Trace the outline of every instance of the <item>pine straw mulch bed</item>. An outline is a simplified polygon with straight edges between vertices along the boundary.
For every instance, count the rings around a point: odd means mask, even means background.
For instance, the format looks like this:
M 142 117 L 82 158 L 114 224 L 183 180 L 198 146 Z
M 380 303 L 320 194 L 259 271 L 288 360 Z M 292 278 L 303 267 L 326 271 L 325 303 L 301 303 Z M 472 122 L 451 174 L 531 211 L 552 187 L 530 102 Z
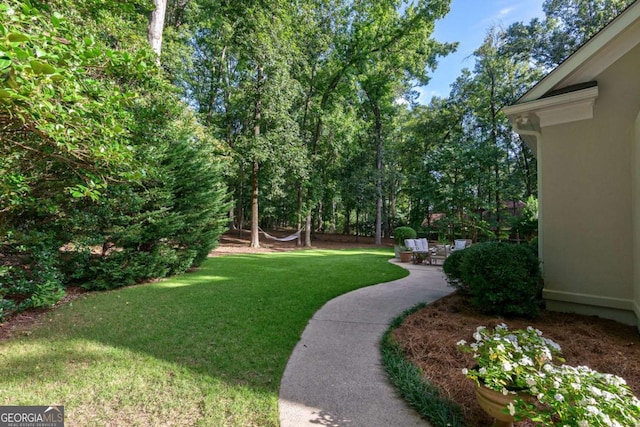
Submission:
M 585 365 L 598 371 L 617 375 L 625 379 L 636 396 L 640 396 L 640 335 L 635 327 L 596 317 L 543 311 L 539 317 L 533 320 L 521 319 L 506 319 L 485 315 L 473 309 L 460 294 L 453 294 L 439 300 L 408 316 L 393 333 L 394 338 L 404 350 L 406 357 L 421 368 L 427 380 L 441 390 L 443 395 L 461 405 L 467 426 L 489 426 L 492 421 L 477 404 L 474 391 L 474 384 L 461 373 L 463 368 L 471 368 L 474 364 L 471 355 L 457 351 L 456 344 L 461 338 L 471 343 L 475 341 L 472 336 L 478 326 L 483 325 L 491 328 L 500 323 L 506 323 L 511 330 L 532 326 L 542 331 L 544 336 L 555 341 L 561 346 L 566 363 L 574 366 Z M 519 427 L 534 426 L 531 422 L 524 421 L 514 424 Z

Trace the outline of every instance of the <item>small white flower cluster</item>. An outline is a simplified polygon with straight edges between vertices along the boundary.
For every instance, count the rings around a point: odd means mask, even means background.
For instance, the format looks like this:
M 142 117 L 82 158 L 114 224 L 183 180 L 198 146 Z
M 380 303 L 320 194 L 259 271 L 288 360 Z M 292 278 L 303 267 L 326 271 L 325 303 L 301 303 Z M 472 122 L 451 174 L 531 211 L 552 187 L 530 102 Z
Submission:
M 473 334 L 475 342 L 469 344 L 463 339 L 456 344 L 461 351 L 471 353 L 478 364 L 477 368 L 470 370 L 464 371 L 465 375 L 490 388 L 508 395 L 509 389 L 517 389 L 528 388 L 525 374 L 537 372 L 547 363 L 552 361 L 554 356 L 560 353 L 560 345 L 542 336 L 542 332 L 531 327 L 524 330 L 510 331 L 505 323 L 501 323 L 492 330 L 480 325 Z
M 507 325 L 501 323 L 491 331 L 482 325 L 472 334 L 476 342 L 469 344 L 463 339 L 456 344 L 461 351 L 473 354 L 474 359 L 478 365 L 472 369 L 464 369 L 463 374 L 480 384 L 507 395 L 515 390 L 524 391 L 536 400 L 516 398 L 507 408 L 508 412 L 517 419 L 533 418 L 542 425 L 574 427 L 620 427 L 625 426 L 640 427 L 640 402 L 633 394 L 623 379 L 614 375 L 600 373 L 584 366 L 554 365 L 554 360 L 565 361 L 559 357 L 561 349 L 557 343 L 542 336 L 542 332 L 531 327 L 524 330 L 509 331 Z M 544 409 L 540 411 L 541 404 Z
M 593 426 L 640 426 L 640 402 L 626 385 L 625 380 L 615 375 L 601 373 L 584 366 L 575 367 L 567 365 L 555 366 L 548 364 L 543 372 L 528 377 L 527 382 L 531 385 L 530 392 L 537 397 L 537 401 L 549 410 L 542 414 L 538 409 L 529 402 L 517 400 L 513 409 L 517 413 L 533 416 L 546 421 L 546 425 Z M 556 419 L 560 419 L 560 424 L 553 424 Z

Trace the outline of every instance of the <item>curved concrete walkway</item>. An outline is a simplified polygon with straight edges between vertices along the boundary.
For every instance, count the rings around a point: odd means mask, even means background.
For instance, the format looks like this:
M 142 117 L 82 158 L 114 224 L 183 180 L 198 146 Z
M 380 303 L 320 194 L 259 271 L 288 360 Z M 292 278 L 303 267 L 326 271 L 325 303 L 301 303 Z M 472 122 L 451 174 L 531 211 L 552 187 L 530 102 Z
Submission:
M 348 427 L 430 426 L 398 396 L 382 368 L 379 347 L 380 340 L 392 320 L 407 309 L 424 302 L 431 302 L 454 291 L 446 283 L 440 267 L 396 263 L 410 271 L 410 275 L 403 279 L 359 289 L 331 300 L 315 313 L 304 331 L 287 364 L 280 387 L 279 399 L 280 427 L 293 427 L 313 425 Z

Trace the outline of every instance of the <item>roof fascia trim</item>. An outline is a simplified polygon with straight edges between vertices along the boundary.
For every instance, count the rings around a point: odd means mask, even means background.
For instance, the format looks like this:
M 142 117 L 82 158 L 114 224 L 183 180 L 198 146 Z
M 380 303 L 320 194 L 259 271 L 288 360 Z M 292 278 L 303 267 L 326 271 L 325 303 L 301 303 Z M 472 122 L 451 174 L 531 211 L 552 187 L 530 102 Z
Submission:
M 593 107 L 598 96 L 598 87 L 594 86 L 589 88 L 555 96 L 506 107 L 501 110 L 509 117 L 512 123 L 522 119 L 529 120 L 531 115 L 535 114 L 539 120 L 539 128 L 581 120 L 591 119 L 593 116 Z

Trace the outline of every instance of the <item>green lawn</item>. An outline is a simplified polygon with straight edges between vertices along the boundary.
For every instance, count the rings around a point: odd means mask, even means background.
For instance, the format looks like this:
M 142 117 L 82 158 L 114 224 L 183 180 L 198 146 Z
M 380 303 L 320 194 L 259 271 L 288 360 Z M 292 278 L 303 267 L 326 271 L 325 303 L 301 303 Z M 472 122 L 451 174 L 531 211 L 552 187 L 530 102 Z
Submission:
M 357 288 L 406 276 L 408 271 L 388 263 L 391 251 L 374 250 L 314 251 L 273 254 L 245 255 L 208 259 L 198 271 L 156 283 L 89 295 L 52 312 L 41 325 L 23 336 L 0 343 L 0 405 L 65 405 L 65 418 L 69 426 L 100 425 L 155 426 L 160 425 L 247 426 L 277 426 L 278 422 L 277 402 L 279 383 L 288 358 L 310 317 L 328 300 Z

